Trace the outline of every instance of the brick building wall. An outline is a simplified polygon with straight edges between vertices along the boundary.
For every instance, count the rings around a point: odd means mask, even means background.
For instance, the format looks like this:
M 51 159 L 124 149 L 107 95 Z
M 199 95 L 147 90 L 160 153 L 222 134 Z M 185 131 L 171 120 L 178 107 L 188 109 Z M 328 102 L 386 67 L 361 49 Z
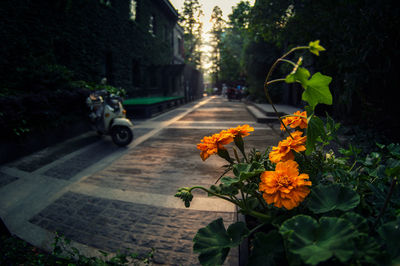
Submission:
M 34 61 L 63 65 L 74 72 L 74 79 L 99 82 L 102 77 L 107 77 L 110 84 L 127 90 L 130 97 L 154 95 L 164 95 L 176 91 L 172 77 L 167 77 L 164 68 L 173 62 L 173 30 L 178 19 L 177 14 L 167 0 L 66 0 L 44 1 L 14 0 L 16 1 L 1 1 L 0 6 L 0 14 L 2 18 L 0 25 L 0 33 L 4 37 L 0 54 L 0 69 L 2 73 L 0 77 L 6 79 L 13 75 L 13 69 L 20 67 L 27 67 Z M 136 5 L 136 14 L 132 18 L 131 5 Z

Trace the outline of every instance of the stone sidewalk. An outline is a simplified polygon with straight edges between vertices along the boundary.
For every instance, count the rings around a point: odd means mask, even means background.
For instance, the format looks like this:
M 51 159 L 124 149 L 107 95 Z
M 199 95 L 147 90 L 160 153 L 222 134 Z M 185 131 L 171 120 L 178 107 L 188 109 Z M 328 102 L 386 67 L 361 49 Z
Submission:
M 69 147 L 85 138 L 92 139 L 91 133 L 0 167 L 0 215 L 12 233 L 39 247 L 50 250 L 54 239 L 54 232 L 62 233 L 85 254 L 90 256 L 99 254 L 98 250 L 146 253 L 155 247 L 154 263 L 164 265 L 198 265 L 197 254 L 192 253 L 192 240 L 198 229 L 218 218 L 223 217 L 226 227 L 238 219 L 235 206 L 222 200 L 208 197 L 203 193 L 196 193 L 191 208 L 185 208 L 182 201 L 173 196 L 179 187 L 196 185 L 211 186 L 223 171 L 224 161 L 216 156 L 210 158 L 203 163 L 195 146 L 203 137 L 227 128 L 249 123 L 256 130 L 244 140 L 248 148 L 255 147 L 262 150 L 271 145 L 276 145 L 280 134 L 267 125 L 256 123 L 242 102 L 230 102 L 220 97 L 210 97 L 185 105 L 154 118 L 135 123 L 135 141 L 126 148 L 119 148 L 112 144 L 111 139 L 105 138 L 73 151 Z M 239 265 L 239 253 L 236 249 L 230 252 L 226 265 Z

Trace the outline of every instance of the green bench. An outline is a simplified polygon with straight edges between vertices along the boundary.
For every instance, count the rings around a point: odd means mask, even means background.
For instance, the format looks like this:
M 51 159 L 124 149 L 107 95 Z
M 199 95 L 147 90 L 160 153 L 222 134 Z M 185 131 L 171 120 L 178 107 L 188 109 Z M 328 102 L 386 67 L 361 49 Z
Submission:
M 128 113 L 137 118 L 149 118 L 158 113 L 164 112 L 169 109 L 180 105 L 184 103 L 184 97 L 180 96 L 175 97 L 151 97 L 133 98 L 124 100 L 123 104 Z

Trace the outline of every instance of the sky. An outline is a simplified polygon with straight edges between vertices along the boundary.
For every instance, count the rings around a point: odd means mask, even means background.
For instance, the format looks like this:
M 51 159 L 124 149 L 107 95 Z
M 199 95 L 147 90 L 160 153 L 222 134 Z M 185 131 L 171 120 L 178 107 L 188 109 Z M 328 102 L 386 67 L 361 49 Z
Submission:
M 203 42 L 207 44 L 208 36 L 207 32 L 211 31 L 211 24 L 210 20 L 212 11 L 215 6 L 219 6 L 223 13 L 223 18 L 228 21 L 228 15 L 232 13 L 232 7 L 236 6 L 242 0 L 198 0 L 202 8 L 204 15 L 201 19 L 203 23 Z M 183 6 L 184 0 L 169 0 L 170 2 L 179 13 L 181 13 Z M 205 45 L 203 45 L 202 51 L 207 52 L 210 48 Z M 252 6 L 254 4 L 254 0 L 248 0 Z
M 203 13 L 204 11 L 204 15 L 202 18 L 203 25 L 204 29 L 204 33 L 210 31 L 211 27 L 210 19 L 212 11 L 215 6 L 219 6 L 222 10 L 224 19 L 228 20 L 228 15 L 232 13 L 232 7 L 236 6 L 241 0 L 199 0 L 199 2 L 202 7 Z M 182 11 L 184 0 L 169 0 L 170 2 L 180 14 L 181 10 Z M 254 4 L 254 0 L 249 0 L 250 4 L 252 5 Z

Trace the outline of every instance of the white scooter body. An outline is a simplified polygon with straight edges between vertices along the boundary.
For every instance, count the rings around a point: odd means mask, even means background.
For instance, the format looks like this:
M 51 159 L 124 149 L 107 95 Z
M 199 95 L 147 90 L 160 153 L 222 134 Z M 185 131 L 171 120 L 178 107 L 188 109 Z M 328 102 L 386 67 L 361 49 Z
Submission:
M 109 95 L 108 93 L 103 91 L 99 91 L 92 94 L 87 98 L 87 103 L 93 113 L 89 115 L 92 121 L 92 125 L 96 131 L 100 134 L 104 134 L 111 135 L 114 143 L 119 146 L 125 146 L 129 144 L 133 139 L 133 125 L 131 121 L 126 118 L 126 112 L 123 107 L 121 102 L 121 98 L 113 95 Z M 105 100 L 102 99 L 104 94 Z

